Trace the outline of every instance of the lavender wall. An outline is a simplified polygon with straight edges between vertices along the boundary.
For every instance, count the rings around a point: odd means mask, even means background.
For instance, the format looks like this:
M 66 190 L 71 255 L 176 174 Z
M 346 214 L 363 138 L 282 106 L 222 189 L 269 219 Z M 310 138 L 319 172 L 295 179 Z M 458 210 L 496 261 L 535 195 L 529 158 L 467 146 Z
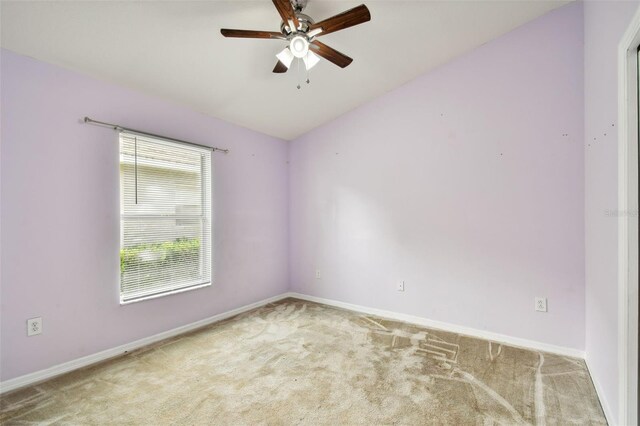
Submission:
M 582 4 L 575 3 L 546 15 L 315 130 L 292 143 L 290 150 L 290 278 L 293 291 L 399 312 L 577 349 L 584 348 L 584 260 L 583 37 Z M 549 313 L 534 313 L 534 296 L 549 297 Z M 395 282 L 406 280 L 406 292 L 397 293 Z M 316 268 L 321 271 L 321 281 L 314 278 Z
M 287 263 L 288 208 L 287 201 L 287 143 L 191 111 L 175 105 L 2 50 L 1 56 L 1 114 L 2 126 L 1 187 L 2 266 L 1 277 L 1 380 L 5 380 L 135 340 L 284 292 L 288 286 Z M 214 154 L 215 285 L 204 289 L 124 306 L 118 304 L 119 257 L 119 223 L 118 152 L 117 134 L 110 130 L 79 123 L 84 115 L 201 143 L 229 147 L 231 154 Z M 42 315 L 44 334 L 26 338 L 26 319 Z
M 640 2 L 604 1 L 587 1 L 584 7 L 585 61 L 585 189 L 586 269 L 586 351 L 592 375 L 601 389 L 601 400 L 610 418 L 617 419 L 618 389 L 618 353 L 617 228 L 617 218 L 604 214 L 608 210 L 613 211 L 617 210 L 617 106 L 617 53 L 618 45 Z
M 154 98 L 1 50 L 1 225 L 0 380 L 6 380 L 207 317 L 287 290 L 289 279 L 292 290 L 580 349 L 585 341 L 584 281 L 586 268 L 586 348 L 593 376 L 603 389 L 605 406 L 617 407 L 617 362 L 616 222 L 603 213 L 616 207 L 617 148 L 616 143 L 616 45 L 639 2 L 586 2 L 584 6 L 584 69 L 582 4 L 572 4 L 538 19 L 314 131 L 291 144 L 261 135 Z M 118 305 L 118 158 L 115 132 L 79 123 L 85 115 L 232 149 L 230 156 L 215 154 L 215 252 L 216 284 L 210 288 L 126 306 Z M 44 316 L 44 335 L 26 338 L 25 319 L 35 316 Z M 533 297 L 539 295 L 550 297 L 548 314 L 533 313 Z M 397 280 L 406 280 L 405 293 L 395 291 Z M 321 270 L 321 281 L 314 278 L 316 268 Z M 287 151 L 291 165 L 287 180 Z

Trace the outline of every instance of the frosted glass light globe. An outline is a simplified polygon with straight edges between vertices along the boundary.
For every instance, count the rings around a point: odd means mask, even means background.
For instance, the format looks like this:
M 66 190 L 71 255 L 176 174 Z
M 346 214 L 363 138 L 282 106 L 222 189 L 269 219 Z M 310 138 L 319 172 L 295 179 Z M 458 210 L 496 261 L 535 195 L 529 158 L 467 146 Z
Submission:
M 294 56 L 298 58 L 302 58 L 306 56 L 309 50 L 309 43 L 304 37 L 300 36 L 295 36 L 291 41 L 289 47 Z

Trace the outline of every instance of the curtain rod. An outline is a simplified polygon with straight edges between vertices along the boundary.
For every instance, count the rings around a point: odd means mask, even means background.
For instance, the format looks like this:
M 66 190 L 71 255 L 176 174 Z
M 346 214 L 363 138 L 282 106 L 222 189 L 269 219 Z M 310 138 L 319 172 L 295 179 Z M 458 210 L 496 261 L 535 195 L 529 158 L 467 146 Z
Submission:
M 170 137 L 168 137 L 151 133 L 130 128 L 125 127 L 115 124 L 94 120 L 90 118 L 85 116 L 84 121 L 85 123 L 98 125 L 112 128 L 114 130 L 121 131 L 125 131 L 138 134 L 152 137 L 185 144 L 198 146 L 204 148 L 210 149 L 215 152 L 215 151 L 219 151 L 225 153 L 225 154 L 229 153 L 229 149 L 225 149 L 203 145 Z

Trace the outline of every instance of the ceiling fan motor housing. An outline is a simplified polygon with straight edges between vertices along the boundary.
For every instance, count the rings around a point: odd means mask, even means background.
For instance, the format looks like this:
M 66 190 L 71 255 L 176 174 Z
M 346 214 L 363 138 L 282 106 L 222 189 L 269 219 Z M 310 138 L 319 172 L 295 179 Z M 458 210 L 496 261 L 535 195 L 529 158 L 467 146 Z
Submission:
M 298 18 L 299 26 L 296 30 L 299 32 L 305 33 L 309 31 L 309 27 L 316 22 L 308 15 L 302 13 L 296 12 L 296 17 Z M 282 22 L 280 28 L 282 33 L 286 36 L 290 35 L 293 32 L 289 30 L 289 22 Z

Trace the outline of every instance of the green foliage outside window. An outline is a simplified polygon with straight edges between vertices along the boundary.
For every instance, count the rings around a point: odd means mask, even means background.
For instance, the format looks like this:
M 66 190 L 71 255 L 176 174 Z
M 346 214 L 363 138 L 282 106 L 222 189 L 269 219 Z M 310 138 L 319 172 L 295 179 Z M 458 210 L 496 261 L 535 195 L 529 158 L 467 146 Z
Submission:
M 200 248 L 200 239 L 196 238 L 193 239 L 183 238 L 172 241 L 150 244 L 142 244 L 124 248 L 120 250 L 120 262 L 121 274 L 135 269 L 141 266 L 148 268 L 169 266 L 178 262 L 190 261 L 195 259 L 199 256 Z

